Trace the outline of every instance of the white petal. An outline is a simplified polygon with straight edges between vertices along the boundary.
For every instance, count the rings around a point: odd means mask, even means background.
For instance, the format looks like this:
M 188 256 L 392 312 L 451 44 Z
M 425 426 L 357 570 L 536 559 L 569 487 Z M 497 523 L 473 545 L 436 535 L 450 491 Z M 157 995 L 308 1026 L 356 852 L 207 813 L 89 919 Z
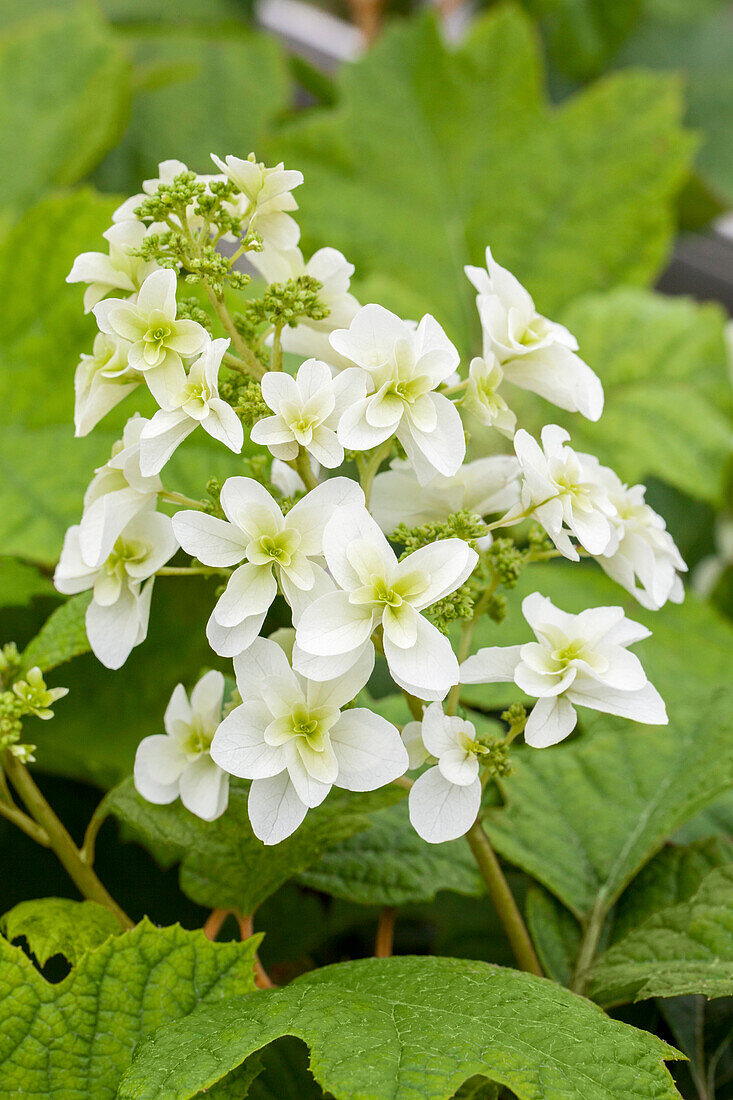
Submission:
M 146 316 L 154 310 L 160 310 L 171 320 L 175 317 L 176 309 L 176 292 L 177 280 L 175 272 L 171 269 L 159 269 L 147 277 L 140 288 L 137 301 L 137 309 L 142 316 Z
M 664 702 L 658 692 L 651 683 L 647 683 L 640 691 L 624 691 L 612 689 L 583 678 L 581 682 L 576 681 L 567 694 L 573 703 L 603 712 L 627 718 L 644 724 L 663 725 L 669 723 Z
M 307 808 L 298 797 L 287 772 L 287 770 L 271 778 L 254 780 L 251 786 L 248 801 L 248 812 L 253 831 L 258 838 L 266 845 L 275 845 L 290 836 L 301 824 L 307 813 Z
M 192 690 L 190 702 L 192 711 L 200 718 L 205 728 L 209 728 L 217 723 L 220 717 L 225 685 L 223 675 L 218 670 L 209 670 L 197 683 Z
M 539 699 L 533 708 L 524 731 L 525 740 L 531 747 L 542 748 L 556 744 L 568 736 L 576 726 L 577 716 L 574 708 L 565 696 Z
M 338 584 L 344 588 L 349 589 L 361 586 L 363 582 L 349 561 L 348 551 L 350 546 L 358 540 L 365 540 L 374 548 L 386 573 L 398 564 L 395 554 L 378 525 L 363 506 L 348 506 L 334 513 L 325 528 L 323 538 L 323 550 L 329 570 Z
M 417 833 L 429 843 L 439 843 L 455 839 L 465 834 L 475 821 L 481 802 L 481 785 L 478 779 L 469 786 L 456 786 L 446 780 L 435 766 L 419 776 L 412 787 L 409 797 L 409 813 L 411 822 Z
M 209 401 L 209 414 L 201 423 L 202 428 L 213 438 L 222 443 L 235 453 L 240 454 L 244 441 L 244 429 L 241 421 L 230 405 L 218 398 L 214 398 Z
M 247 650 L 234 658 L 234 668 L 238 690 L 243 700 L 261 699 L 261 688 L 264 681 L 273 677 L 283 680 L 290 680 L 297 685 L 286 655 L 281 646 L 271 639 L 256 638 Z
M 479 764 L 476 756 L 459 747 L 449 749 L 441 755 L 438 764 L 439 769 L 444 778 L 454 785 L 467 786 L 473 783 L 479 775 Z
M 308 683 L 307 696 L 309 704 L 316 706 L 329 706 L 340 709 L 357 696 L 360 690 L 365 686 L 373 671 L 375 657 L 374 648 L 371 644 L 363 649 L 354 665 L 345 672 L 325 682 Z
M 504 647 L 484 647 L 461 664 L 460 669 L 460 682 L 466 684 L 506 682 L 513 682 L 516 667 L 520 659 L 521 645 Z
M 234 709 L 222 722 L 217 729 L 211 744 L 211 759 L 227 773 L 240 777 L 253 779 L 266 778 L 279 774 L 284 766 L 284 756 L 281 746 L 270 746 L 265 742 L 264 731 L 272 720 L 272 715 L 262 701 L 247 701 Z
M 430 755 L 424 744 L 422 736 L 422 723 L 418 721 L 413 721 L 406 724 L 401 731 L 401 736 L 409 757 L 409 771 L 421 767 Z
M 163 720 L 164 728 L 174 738 L 178 726 L 190 726 L 192 719 L 192 711 L 186 691 L 182 683 L 178 683 L 174 689 L 165 711 Z
M 250 538 L 259 534 L 259 515 L 265 514 L 276 530 L 282 529 L 283 521 L 281 510 L 270 494 L 261 484 L 250 478 L 238 476 L 226 479 L 220 495 L 220 502 L 227 519 L 248 534 Z
M 392 674 L 413 686 L 418 697 L 422 697 L 425 690 L 435 694 L 445 688 L 444 695 L 459 679 L 458 663 L 448 638 L 422 616 L 418 614 L 417 621 L 418 634 L 416 644 L 409 649 L 401 649 L 390 642 L 388 637 L 384 637 L 384 652 Z
M 238 564 L 244 557 L 248 538 L 235 525 L 198 511 L 189 510 L 180 512 L 173 516 L 173 530 L 182 548 L 193 557 L 212 567 L 226 567 Z
M 291 508 L 286 519 L 286 524 L 298 530 L 301 536 L 300 552 L 310 556 L 320 555 L 323 550 L 323 542 L 324 530 L 335 509 L 344 506 L 364 507 L 364 495 L 359 485 L 348 477 L 333 477 L 317 486 Z
M 390 424 L 380 427 L 374 427 L 368 423 L 366 417 L 371 398 L 367 397 L 358 401 L 344 412 L 339 422 L 337 434 L 339 441 L 344 448 L 357 451 L 369 450 L 377 446 L 394 434 L 394 424 Z
M 206 632 L 207 639 L 215 653 L 223 657 L 233 658 L 243 653 L 252 643 L 259 634 L 265 619 L 266 612 L 245 619 L 233 627 L 224 627 L 217 623 L 212 613 L 207 623 Z
M 579 412 L 592 421 L 597 421 L 602 414 L 604 401 L 603 389 L 600 380 L 586 363 L 570 349 L 559 344 L 553 344 L 505 362 L 503 368 L 506 380 L 525 389 L 535 392 L 559 407 L 572 412 Z
M 183 412 L 178 410 L 171 411 L 159 410 L 143 429 L 140 446 L 140 468 L 143 476 L 150 476 L 160 472 L 181 442 L 195 430 L 196 423 Z
M 351 791 L 374 790 L 389 783 L 405 773 L 409 765 L 408 754 L 396 727 L 379 715 L 363 708 L 354 708 L 343 713 L 330 732 L 331 740 L 339 767 L 336 785 Z
M 363 646 L 371 636 L 373 625 L 373 613 L 368 607 L 350 604 L 347 592 L 334 592 L 318 599 L 305 610 L 298 623 L 296 630 L 297 645 L 303 650 L 316 656 L 335 656 L 353 651 Z
M 111 669 L 120 668 L 125 662 L 131 651 L 145 637 L 148 616 L 140 595 L 132 593 L 129 589 L 123 589 L 118 600 L 114 604 L 102 607 L 93 600 L 86 611 L 86 627 L 90 647 L 102 664 Z
M 438 757 L 456 746 L 455 732 L 452 728 L 450 718 L 444 714 L 441 703 L 432 703 L 424 710 L 422 726 L 422 735 L 425 746 L 429 753 Z
M 165 734 L 149 736 L 140 742 L 136 754 L 134 766 L 134 781 L 137 791 L 148 801 L 157 804 L 167 804 L 178 798 L 178 782 L 181 774 L 187 763 L 187 758 L 174 739 Z
M 370 652 L 373 660 L 373 644 L 369 642 L 364 646 L 347 653 L 339 655 L 319 656 L 304 652 L 295 642 L 292 656 L 294 669 L 308 680 L 320 682 L 327 681 L 346 674 L 361 658 L 365 651 Z
M 129 522 L 140 510 L 150 507 L 151 496 L 128 488 L 107 493 L 92 502 L 84 511 L 79 527 L 78 535 L 80 552 L 85 563 L 92 567 L 98 566 L 108 558 L 117 539 Z
M 443 395 L 431 393 L 430 398 L 434 405 L 437 418 L 436 428 L 431 432 L 423 432 L 412 425 L 406 424 L 404 420 L 398 435 L 410 458 L 411 450 L 408 441 L 408 437 L 433 469 L 439 473 L 449 477 L 456 474 L 466 455 L 466 446 L 463 425 L 456 405 Z M 424 484 L 426 479 L 420 477 L 420 469 L 416 466 L 419 481 Z
M 478 554 L 465 542 L 457 537 L 439 540 L 415 551 L 399 563 L 395 575 L 396 579 L 415 570 L 425 573 L 431 578 L 427 588 L 413 604 L 418 611 L 436 602 L 452 592 L 467 580 L 478 562 Z
M 214 609 L 215 620 L 221 626 L 231 628 L 247 618 L 264 613 L 268 610 L 277 593 L 277 585 L 270 566 L 262 566 L 246 563 L 237 568 L 231 576 Z
M 189 811 L 205 821 L 213 821 L 222 815 L 227 808 L 228 800 L 229 776 L 219 768 L 207 754 L 203 753 L 187 765 L 181 777 L 180 784 L 181 801 Z

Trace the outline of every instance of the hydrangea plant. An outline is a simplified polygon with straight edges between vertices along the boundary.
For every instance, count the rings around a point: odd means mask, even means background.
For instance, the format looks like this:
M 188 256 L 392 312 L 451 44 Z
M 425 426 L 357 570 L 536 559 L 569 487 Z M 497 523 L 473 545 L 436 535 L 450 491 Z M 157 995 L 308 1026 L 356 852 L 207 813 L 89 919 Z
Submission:
M 148 418 L 133 412 L 108 462 L 93 474 L 78 523 L 68 530 L 54 579 L 60 593 L 89 593 L 85 626 L 92 651 L 108 669 L 122 669 L 156 613 L 154 586 L 170 576 L 217 578 L 206 633 L 215 666 L 191 690 L 176 685 L 159 729 L 140 740 L 133 775 L 139 796 L 154 805 L 182 802 L 188 812 L 209 823 L 231 812 L 230 776 L 248 781 L 247 810 L 252 831 L 265 848 L 296 838 L 310 812 L 345 792 L 405 789 L 414 833 L 430 846 L 465 836 L 522 970 L 543 974 L 529 934 L 481 822 L 494 779 L 510 774 L 514 739 L 548 752 L 577 729 L 579 707 L 658 726 L 668 722 L 664 703 L 632 648 L 650 633 L 617 606 L 591 607 L 572 615 L 537 589 L 523 600 L 526 641 L 473 648 L 474 629 L 487 617 L 500 633 L 507 591 L 529 564 L 592 559 L 645 609 L 681 601 L 684 563 L 660 516 L 645 503 L 643 485 L 627 485 L 593 455 L 574 450 L 570 433 L 552 422 L 552 406 L 595 421 L 603 414 L 603 387 L 569 330 L 539 314 L 530 295 L 486 247 L 486 267 L 467 267 L 483 335 L 482 355 L 465 363 L 437 317 L 399 318 L 380 303 L 360 303 L 350 289 L 354 267 L 333 247 L 304 260 L 294 192 L 303 182 L 301 172 L 230 155 L 212 156 L 217 172 L 203 176 L 169 160 L 113 216 L 105 251 L 78 256 L 67 280 L 85 284 L 84 304 L 100 330 L 76 372 L 75 434 L 85 436 L 138 389 L 148 390 L 156 409 Z M 34 750 L 21 739 L 24 714 L 48 716 L 62 689 L 47 690 L 38 668 L 21 675 L 6 655 L 12 688 L 0 694 L 0 746 L 10 751 L 9 779 L 31 809 L 43 805 L 24 766 Z M 199 429 L 241 462 L 223 483 L 212 477 L 206 499 L 181 494 L 169 463 L 179 446 Z M 504 738 L 486 734 L 468 711 L 462 685 L 515 684 L 517 701 L 504 713 Z M 93 826 L 78 867 L 67 844 L 68 863 L 83 893 L 130 923 L 90 870 Z M 399 727 L 364 690 L 375 675 L 404 696 L 413 720 Z M 547 403 L 547 422 L 538 439 L 524 429 L 515 387 L 533 392 Z M 18 811 L 26 832 L 50 829 Z

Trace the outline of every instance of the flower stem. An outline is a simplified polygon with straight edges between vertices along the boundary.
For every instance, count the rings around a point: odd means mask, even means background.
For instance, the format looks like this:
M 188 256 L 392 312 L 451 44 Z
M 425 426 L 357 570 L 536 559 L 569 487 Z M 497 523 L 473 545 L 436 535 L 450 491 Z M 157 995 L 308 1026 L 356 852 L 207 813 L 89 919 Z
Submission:
M 167 567 L 162 567 L 156 571 L 156 576 L 192 576 L 196 575 L 207 576 L 218 575 L 229 576 L 231 571 L 223 568 L 203 566 L 179 567 Z
M 219 296 L 204 280 L 206 292 L 210 302 L 231 342 L 232 346 L 241 360 L 246 373 L 260 379 L 266 371 L 255 354 L 238 331 L 230 314 L 225 304 L 223 296 Z
M 16 759 L 6 752 L 3 766 L 14 788 L 23 801 L 29 813 L 48 838 L 48 845 L 55 853 L 79 891 L 86 899 L 95 901 L 110 910 L 124 930 L 132 928 L 134 924 L 108 892 L 84 858 L 66 829 L 44 797 L 26 768 Z
M 260 989 L 265 989 L 276 988 L 276 985 L 270 978 L 255 951 L 254 958 L 254 964 L 255 982 Z M 253 914 L 246 916 L 237 917 L 240 929 L 240 936 L 243 941 L 252 936 L 253 932 Z
M 283 325 L 279 324 L 274 327 L 273 335 L 272 352 L 270 367 L 270 371 L 283 371 L 283 351 L 281 339 Z
M 310 462 L 307 450 L 301 447 L 297 457 L 294 462 L 294 467 L 296 471 L 300 476 L 308 491 L 316 487 L 319 483 L 313 472 Z
M 226 919 L 230 914 L 230 910 L 224 909 L 213 909 L 203 926 L 203 932 L 210 941 L 215 941 Z
M 583 925 L 583 934 L 580 946 L 569 985 L 570 989 L 577 993 L 582 994 L 585 988 L 589 969 L 595 957 L 603 931 L 607 911 L 605 895 L 599 894 Z
M 521 969 L 541 977 L 543 973 L 522 916 L 502 870 L 498 859 L 482 826 L 478 819 L 466 834 L 466 839 L 473 854 L 480 872 L 511 945 L 518 964 Z
M 50 841 L 46 831 L 41 827 L 30 817 L 12 803 L 2 800 L 0 804 L 0 814 L 26 834 L 38 844 L 45 847 L 49 847 Z
M 397 909 L 393 906 L 384 906 L 381 911 L 378 920 L 377 930 L 375 942 L 374 957 L 379 958 L 391 957 L 393 953 L 395 923 Z
M 372 487 L 374 479 L 383 461 L 391 452 L 393 444 L 392 437 L 376 447 L 370 458 L 364 462 L 358 461 L 360 483 L 365 496 L 366 507 L 369 508 Z
M 163 490 L 159 495 L 164 502 L 180 505 L 183 507 L 199 510 L 204 510 L 204 505 L 202 501 L 191 498 L 180 493 Z
M 477 617 L 475 614 L 471 619 L 466 621 L 462 624 L 460 641 L 457 655 L 457 659 L 460 666 L 469 656 L 472 638 Z M 460 682 L 451 688 L 447 698 L 444 710 L 445 714 L 450 715 L 454 715 L 459 704 L 461 685 Z

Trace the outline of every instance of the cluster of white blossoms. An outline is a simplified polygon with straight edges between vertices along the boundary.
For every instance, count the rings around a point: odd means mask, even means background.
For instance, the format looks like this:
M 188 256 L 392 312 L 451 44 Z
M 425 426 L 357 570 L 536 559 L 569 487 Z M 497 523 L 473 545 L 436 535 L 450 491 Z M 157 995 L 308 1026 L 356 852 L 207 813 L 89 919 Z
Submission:
M 293 190 L 303 182 L 301 173 L 231 156 L 213 159 L 220 173 L 200 176 L 173 160 L 119 208 L 105 237 L 109 250 L 78 256 L 68 279 L 87 284 L 83 307 L 95 317 L 99 333 L 76 370 L 76 434 L 85 435 L 133 390 L 142 401 L 87 490 L 80 522 L 68 530 L 54 580 L 65 594 L 92 590 L 86 621 L 91 648 L 106 666 L 118 669 L 146 636 L 155 576 L 211 574 L 217 578 L 206 635 L 216 657 L 233 663 L 237 688 L 226 701 L 222 671 L 207 672 L 188 696 L 179 683 L 163 719 L 164 730 L 140 742 L 134 780 L 141 796 L 161 805 L 176 800 L 207 822 L 226 812 L 230 775 L 249 781 L 249 815 L 255 835 L 269 845 L 291 835 L 334 786 L 361 792 L 393 783 L 409 788 L 409 819 L 426 842 L 437 843 L 464 835 L 480 817 L 483 789 L 497 774 L 497 744 L 476 729 L 460 699 L 461 684 L 513 682 L 530 710 L 514 722 L 501 752 L 520 731 L 534 748 L 553 745 L 573 732 L 582 706 L 648 723 L 666 723 L 665 706 L 629 647 L 650 633 L 614 605 L 568 614 L 536 591 L 521 606 L 534 641 L 470 650 L 474 626 L 495 607 L 496 589 L 514 584 L 500 562 L 523 568 L 555 556 L 593 559 L 646 609 L 681 600 L 684 563 L 661 518 L 645 503 L 643 485 L 627 486 L 595 457 L 572 450 L 566 430 L 549 423 L 538 441 L 518 424 L 507 385 L 519 386 L 562 409 L 597 421 L 603 410 L 603 388 L 567 329 L 539 315 L 527 290 L 486 251 L 486 268 L 467 267 L 483 332 L 483 352 L 462 367 L 460 353 L 435 318 L 403 319 L 378 304 L 360 305 L 349 288 L 354 267 L 333 247 L 303 258 Z M 199 449 L 220 445 L 231 474 L 203 501 L 186 496 L 160 479 L 174 453 L 197 428 Z M 367 688 L 377 663 L 406 699 L 414 718 L 401 729 L 383 717 Z M 265 282 L 260 299 L 237 295 L 247 278 L 237 265 L 242 255 Z M 196 281 L 205 293 L 184 303 L 182 289 Z

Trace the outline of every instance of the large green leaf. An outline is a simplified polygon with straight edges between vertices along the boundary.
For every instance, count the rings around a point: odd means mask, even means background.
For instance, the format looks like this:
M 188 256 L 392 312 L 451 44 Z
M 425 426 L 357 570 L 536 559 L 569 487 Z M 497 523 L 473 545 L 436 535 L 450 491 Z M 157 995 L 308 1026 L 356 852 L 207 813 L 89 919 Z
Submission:
M 0 938 L 0 1092 L 7 1097 L 21 1095 L 29 1100 L 46 1100 L 50 1096 L 71 1100 L 114 1100 L 121 1074 L 129 1064 L 135 1043 L 158 1027 L 181 1018 L 203 1003 L 210 1004 L 254 989 L 253 956 L 259 938 L 240 943 L 211 944 L 201 932 L 188 932 L 177 926 L 158 930 L 145 920 L 132 931 L 110 939 L 86 955 L 63 981 L 53 986 L 40 976 L 24 953 Z
M 98 947 L 111 937 L 120 934 L 119 923 L 114 915 L 101 905 L 91 901 L 76 901 L 69 899 L 52 897 L 21 902 L 0 918 L 0 929 L 10 942 L 24 937 L 29 948 L 42 967 L 53 955 L 60 954 L 73 964 L 78 963 L 85 953 Z
M 339 1100 L 417 1100 L 421 1097 L 444 1100 L 472 1075 L 482 1074 L 506 1086 L 521 1100 L 649 1100 L 668 1100 L 678 1095 L 661 1060 L 675 1055 L 661 1040 L 605 1017 L 598 1008 L 545 980 L 483 963 L 446 959 L 405 957 L 347 963 L 316 971 L 271 994 L 247 997 L 193 1014 L 187 1021 L 162 1031 L 140 1047 L 120 1086 L 119 1100 L 185 1100 L 216 1081 L 256 1050 L 283 1034 L 299 1036 L 311 1046 L 311 1068 L 317 1080 Z
M 12 557 L 0 558 L 0 607 L 11 606 L 21 607 L 29 605 L 37 596 L 57 596 L 51 580 L 34 567 Z
M 141 87 L 133 102 L 130 123 L 122 141 L 101 168 L 98 178 L 106 187 L 137 194 L 143 179 L 158 176 L 157 162 L 172 157 L 183 161 L 193 169 L 204 173 L 216 170 L 210 162 L 210 152 L 246 157 L 251 150 L 258 152 L 276 117 L 287 107 L 291 89 L 283 53 L 275 39 L 237 26 L 201 33 L 182 27 L 139 29 L 125 38 L 139 75 Z
M 583 355 L 601 377 L 607 399 L 602 418 L 596 423 L 541 405 L 532 423 L 537 429 L 551 419 L 569 429 L 574 448 L 595 454 L 631 484 L 654 475 L 693 497 L 717 504 L 723 496 L 725 465 L 731 454 L 731 407 L 727 352 L 724 335 L 725 314 L 715 305 L 700 305 L 684 299 L 668 299 L 648 291 L 623 289 L 604 296 L 596 295 L 581 299 L 564 312 L 563 320 L 579 340 Z
M 686 79 L 687 120 L 704 138 L 697 160 L 697 168 L 706 184 L 726 203 L 733 201 L 733 9 L 727 0 L 698 0 L 671 6 L 646 1 L 644 17 L 615 60 L 618 65 L 641 65 L 656 69 L 681 71 Z
M 597 75 L 607 63 L 635 26 L 641 12 L 643 0 L 524 0 L 527 9 L 540 18 L 540 25 L 551 59 L 560 71 L 576 79 L 583 80 Z
M 577 954 L 580 946 L 581 932 L 578 922 L 566 908 L 551 894 L 535 882 L 528 890 L 525 909 L 526 921 L 544 972 L 549 977 L 565 985 L 570 983 Z
M 400 794 L 389 789 L 365 795 L 356 795 L 335 789 L 321 806 L 309 812 L 304 822 L 293 835 L 275 847 L 266 847 L 252 832 L 247 811 L 248 785 L 235 780 L 231 782 L 228 811 L 215 822 L 202 822 L 178 803 L 168 806 L 154 806 L 137 795 L 131 780 L 127 780 L 107 795 L 107 807 L 125 826 L 128 833 L 150 848 L 164 864 L 180 863 L 180 887 L 191 899 L 205 906 L 234 909 L 249 915 L 282 884 L 317 861 L 328 847 L 369 826 L 369 813 L 386 805 Z
M 366 905 L 396 906 L 432 900 L 439 890 L 448 890 L 476 896 L 483 894 L 483 886 L 468 848 L 463 840 L 428 846 L 415 832 L 409 822 L 406 803 L 402 802 L 375 815 L 372 826 L 329 849 L 298 878 L 305 885 L 343 899 Z
M 89 643 L 87 637 L 85 623 L 85 614 L 90 601 L 90 593 L 82 593 L 68 600 L 54 611 L 38 633 L 22 653 L 21 670 L 25 671 L 35 666 L 46 672 L 71 659 L 89 651 Z
M 472 291 L 462 270 L 465 263 L 481 263 L 488 243 L 499 262 L 511 268 L 535 295 L 539 310 L 551 314 L 579 293 L 652 280 L 665 258 L 671 236 L 670 202 L 682 181 L 692 144 L 679 126 L 680 92 L 676 81 L 646 74 L 621 74 L 596 85 L 557 110 L 543 101 L 538 50 L 529 22 L 516 9 L 506 8 L 478 19 L 465 43 L 455 52 L 444 45 L 433 18 L 425 17 L 389 30 L 362 60 L 341 70 L 341 100 L 334 109 L 313 112 L 287 130 L 272 144 L 276 154 L 303 170 L 306 182 L 298 193 L 306 244 L 338 246 L 357 266 L 363 300 L 379 300 L 409 316 L 430 309 L 464 349 L 475 348 L 478 330 Z
M 673 831 L 733 783 L 733 716 L 730 691 L 720 690 L 717 694 L 691 697 L 686 706 L 679 706 L 668 727 L 647 727 L 600 715 L 588 723 L 590 734 L 544 751 L 521 747 L 515 753 L 516 772 L 503 784 L 507 807 L 487 810 L 486 827 L 496 847 L 508 859 L 529 872 L 555 894 L 581 920 L 592 910 L 596 915 L 607 912 L 636 873 L 662 845 Z
M 23 206 L 36 199 L 47 187 L 71 184 L 83 177 L 112 146 L 122 129 L 128 104 L 128 66 L 122 51 L 102 21 L 94 3 L 79 0 L 73 5 L 59 5 L 25 20 L 19 20 L 0 34 L 0 96 L 3 106 L 3 124 L 0 140 L 0 206 Z
M 712 838 L 684 846 L 671 845 L 666 847 L 652 860 L 647 864 L 623 894 L 614 912 L 613 929 L 613 941 L 621 939 L 658 911 L 686 901 L 696 893 L 706 875 L 712 870 L 733 861 L 733 844 L 721 838 Z
M 696 993 L 711 997 L 733 995 L 733 863 L 708 873 L 692 898 L 654 914 L 639 927 L 609 949 L 597 961 L 589 977 L 589 994 L 603 1004 L 610 1005 L 657 996 L 667 997 Z

